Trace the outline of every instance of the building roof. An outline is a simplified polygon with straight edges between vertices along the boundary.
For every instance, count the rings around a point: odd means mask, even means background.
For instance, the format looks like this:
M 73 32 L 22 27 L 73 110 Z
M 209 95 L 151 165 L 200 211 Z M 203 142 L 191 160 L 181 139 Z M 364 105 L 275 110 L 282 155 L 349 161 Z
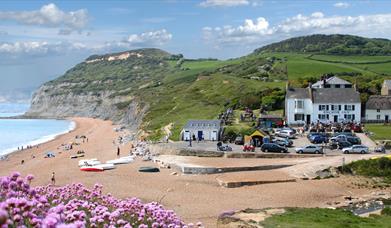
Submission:
M 326 80 L 326 84 L 333 85 L 351 85 L 351 83 L 338 77 L 334 76 L 332 77 L 331 77 L 327 79 Z M 320 80 L 318 81 L 311 86 L 313 87 L 319 87 L 324 84 L 323 80 Z
M 286 92 L 286 96 L 287 98 L 300 99 L 311 99 L 310 90 L 309 88 L 288 88 Z
M 317 89 L 313 89 L 313 103 L 360 103 L 361 101 L 359 92 L 358 92 L 353 88 L 315 88 Z
M 391 80 L 384 80 L 383 84 L 390 89 L 391 89 Z
M 260 119 L 282 119 L 282 117 L 277 115 L 263 114 L 261 114 L 260 117 Z
M 220 129 L 221 125 L 221 124 L 220 120 L 189 120 L 185 126 L 184 129 Z
M 387 110 L 391 110 L 391 96 L 387 96 L 373 95 L 375 96 L 370 96 L 366 104 L 366 109 L 371 109 L 376 110 L 374 109 Z

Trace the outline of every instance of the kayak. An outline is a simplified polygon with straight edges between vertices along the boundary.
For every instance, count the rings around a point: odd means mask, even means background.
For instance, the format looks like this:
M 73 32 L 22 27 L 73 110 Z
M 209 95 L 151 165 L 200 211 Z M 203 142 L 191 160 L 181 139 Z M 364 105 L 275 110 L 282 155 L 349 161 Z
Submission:
M 141 172 L 160 172 L 159 168 L 153 167 L 140 167 L 138 171 Z
M 130 156 L 128 157 L 120 157 L 122 158 L 107 161 L 106 164 L 115 164 L 113 165 L 120 164 L 126 164 L 130 163 L 134 161 L 134 158 Z
M 78 165 L 79 163 L 79 167 L 84 166 L 92 166 L 97 165 L 102 163 L 99 161 L 95 158 L 96 159 L 87 159 L 79 160 Z
M 101 169 L 105 170 L 108 170 L 116 168 L 114 164 L 100 164 L 96 165 L 91 167 L 103 168 Z
M 95 172 L 101 172 L 105 170 L 101 167 L 89 166 L 84 166 L 80 167 L 81 172 L 82 171 Z

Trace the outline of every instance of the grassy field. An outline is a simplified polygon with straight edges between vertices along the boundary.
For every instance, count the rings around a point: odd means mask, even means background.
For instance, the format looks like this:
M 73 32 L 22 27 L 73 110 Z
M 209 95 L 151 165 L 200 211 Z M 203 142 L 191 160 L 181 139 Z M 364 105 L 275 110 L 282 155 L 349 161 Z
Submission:
M 356 64 L 365 63 L 370 63 L 375 64 L 390 61 L 391 63 L 391 56 L 359 56 L 361 55 L 353 56 L 344 56 L 324 55 L 313 55 L 309 58 L 316 60 L 332 61 Z
M 378 124 L 366 124 L 365 126 L 366 130 L 367 130 L 373 133 L 373 134 L 371 137 L 372 139 L 377 140 L 391 140 L 391 127 L 390 125 Z
M 324 74 L 329 73 L 334 73 L 355 72 L 360 73 L 366 75 L 374 75 L 374 73 L 363 69 L 365 67 L 357 66 L 353 64 L 337 63 L 326 62 L 309 59 L 309 55 L 304 54 L 288 53 L 271 53 L 262 55 L 266 57 L 274 56 L 280 58 L 285 58 L 287 59 L 286 63 L 288 72 L 289 80 L 295 80 L 299 78 L 299 77 L 303 78 L 310 77 L 319 77 Z
M 266 228 L 278 227 L 291 228 L 361 228 L 374 227 L 383 228 L 390 227 L 391 221 L 391 216 L 384 215 L 380 216 L 364 218 L 353 215 L 351 212 L 340 209 L 332 210 L 334 209 L 306 208 L 291 208 L 286 213 L 279 215 L 275 215 L 266 219 L 261 225 Z

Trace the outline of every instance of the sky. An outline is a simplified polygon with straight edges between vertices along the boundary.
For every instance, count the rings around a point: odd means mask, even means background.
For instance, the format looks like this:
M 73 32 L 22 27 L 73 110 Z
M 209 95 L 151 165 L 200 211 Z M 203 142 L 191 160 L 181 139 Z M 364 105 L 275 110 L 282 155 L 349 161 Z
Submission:
M 95 1 L 91 0 L 77 1 L 73 0 L 55 1 L 35 1 L 1 0 L 0 5 L 0 91 L 12 90 L 20 88 L 34 88 L 47 81 L 60 76 L 66 71 L 92 54 L 99 54 L 151 47 L 160 48 L 174 54 L 182 54 L 187 58 L 212 58 L 227 59 L 243 56 L 262 46 L 291 37 L 314 34 L 332 34 L 337 33 L 358 35 L 368 37 L 391 38 L 391 1 L 359 0 L 354 1 L 308 0 L 295 1 L 261 0 L 171 0 Z

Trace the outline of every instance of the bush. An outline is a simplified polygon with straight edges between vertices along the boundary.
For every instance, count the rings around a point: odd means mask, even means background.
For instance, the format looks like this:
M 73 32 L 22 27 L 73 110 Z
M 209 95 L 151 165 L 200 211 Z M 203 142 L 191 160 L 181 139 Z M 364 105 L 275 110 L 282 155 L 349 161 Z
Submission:
M 391 208 L 389 207 L 384 208 L 381 212 L 381 215 L 384 215 L 391 216 Z

